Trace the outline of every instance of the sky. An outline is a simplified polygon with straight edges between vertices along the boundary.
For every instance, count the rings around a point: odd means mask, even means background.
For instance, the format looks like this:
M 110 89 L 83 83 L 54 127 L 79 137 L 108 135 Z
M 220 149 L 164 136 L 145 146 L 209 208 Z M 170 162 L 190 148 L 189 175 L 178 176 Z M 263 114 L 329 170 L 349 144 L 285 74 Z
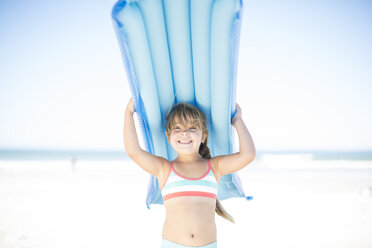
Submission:
M 244 4 L 237 76 L 237 101 L 242 108 L 244 119 L 258 150 L 372 150 L 372 92 L 371 88 L 372 48 L 372 2 L 363 0 L 263 1 L 242 0 Z M 0 2 L 0 149 L 40 149 L 123 150 L 122 136 L 124 109 L 131 95 L 111 17 L 111 9 L 116 1 L 80 0 L 49 1 L 43 0 L 27 1 L 11 0 Z

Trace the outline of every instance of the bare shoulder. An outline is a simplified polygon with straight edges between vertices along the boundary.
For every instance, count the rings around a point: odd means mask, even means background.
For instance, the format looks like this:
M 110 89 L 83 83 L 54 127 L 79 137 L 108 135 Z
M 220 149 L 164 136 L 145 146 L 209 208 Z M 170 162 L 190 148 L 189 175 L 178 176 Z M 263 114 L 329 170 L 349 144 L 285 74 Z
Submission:
M 210 164 L 213 171 L 215 175 L 217 182 L 219 183 L 221 176 L 222 176 L 218 167 L 218 156 L 210 159 L 209 160 Z
M 170 173 L 171 167 L 171 162 L 166 159 L 165 158 L 162 162 L 162 165 L 158 175 L 157 178 L 159 185 L 159 186 L 161 189 L 164 185 Z

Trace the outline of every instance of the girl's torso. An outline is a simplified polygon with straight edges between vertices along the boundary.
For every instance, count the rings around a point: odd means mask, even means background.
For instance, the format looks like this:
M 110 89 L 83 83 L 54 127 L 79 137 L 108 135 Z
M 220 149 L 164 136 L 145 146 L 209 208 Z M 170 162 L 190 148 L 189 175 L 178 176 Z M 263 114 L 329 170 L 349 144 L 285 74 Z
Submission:
M 216 241 L 216 234 L 215 213 L 217 189 L 219 178 L 216 178 L 213 168 L 208 160 L 201 163 L 202 166 L 197 166 L 198 169 L 193 170 L 192 174 L 187 172 L 176 166 L 171 162 L 168 171 L 164 172 L 162 176 L 158 178 L 162 191 L 163 198 L 166 211 L 166 217 L 163 229 L 163 238 L 174 242 L 189 246 L 201 246 Z

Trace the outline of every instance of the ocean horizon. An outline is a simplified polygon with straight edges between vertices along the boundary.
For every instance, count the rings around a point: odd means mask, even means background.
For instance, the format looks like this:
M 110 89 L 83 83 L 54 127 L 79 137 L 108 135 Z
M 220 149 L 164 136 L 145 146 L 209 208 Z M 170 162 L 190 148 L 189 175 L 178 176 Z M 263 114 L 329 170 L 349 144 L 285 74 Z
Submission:
M 129 159 L 124 150 L 69 150 L 25 149 L 0 149 L 0 160 L 69 160 L 73 159 L 86 160 L 127 160 Z M 257 152 L 256 160 L 260 160 L 268 156 L 279 157 L 287 156 L 288 157 L 304 157 L 309 158 L 312 160 L 355 160 L 372 161 L 372 150 L 280 150 L 262 150 Z

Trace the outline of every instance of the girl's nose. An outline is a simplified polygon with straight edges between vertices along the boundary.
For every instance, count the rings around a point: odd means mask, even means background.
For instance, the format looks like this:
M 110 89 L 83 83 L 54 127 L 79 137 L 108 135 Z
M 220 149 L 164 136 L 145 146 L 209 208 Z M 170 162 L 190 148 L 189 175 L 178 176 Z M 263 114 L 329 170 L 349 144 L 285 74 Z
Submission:
M 189 130 L 185 129 L 183 130 L 182 131 L 182 135 L 189 135 Z

